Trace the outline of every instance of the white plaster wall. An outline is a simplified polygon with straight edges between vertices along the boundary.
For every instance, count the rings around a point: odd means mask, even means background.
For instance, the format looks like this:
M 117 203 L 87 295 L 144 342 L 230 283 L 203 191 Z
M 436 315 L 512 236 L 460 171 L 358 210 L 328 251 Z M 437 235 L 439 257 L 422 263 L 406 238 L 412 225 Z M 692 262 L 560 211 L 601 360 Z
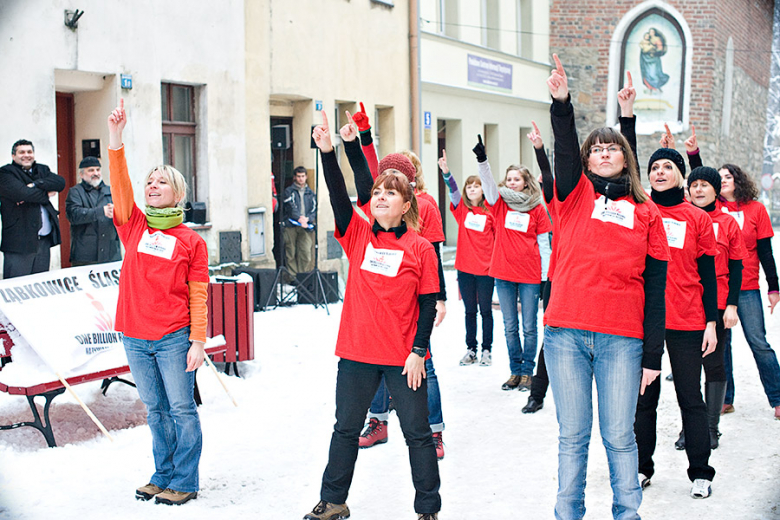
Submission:
M 115 76 L 96 100 L 82 94 L 77 95 L 77 158 L 81 155 L 80 140 L 84 135 L 102 132 L 101 141 L 108 139 L 105 131 L 100 129 L 107 116 L 106 109 L 123 96 L 130 120 L 124 134 L 130 173 L 135 185 L 137 202 L 142 202 L 140 183 L 148 168 L 162 161 L 160 82 L 167 81 L 206 86 L 204 99 L 207 105 L 197 119 L 203 133 L 197 166 L 199 177 L 206 179 L 208 210 L 213 229 L 202 233 L 208 244 L 211 264 L 218 258 L 218 230 L 239 230 L 246 234 L 246 180 L 244 80 L 244 1 L 224 0 L 218 5 L 200 0 L 137 0 L 130 2 L 115 0 L 82 0 L 77 7 L 85 11 L 75 32 L 63 24 L 64 9 L 72 9 L 71 3 L 58 0 L 30 0 L 23 2 L 0 2 L 0 67 L 7 73 L 0 76 L 0 97 L 17 100 L 4 106 L 4 119 L 13 123 L 0 127 L 0 147 L 24 136 L 35 141 L 38 161 L 56 166 L 55 69 L 71 69 Z M 120 91 L 118 75 L 122 73 L 133 75 L 133 90 Z M 79 105 L 90 101 L 96 102 L 94 111 Z M 30 30 L 31 13 L 35 13 L 35 30 Z

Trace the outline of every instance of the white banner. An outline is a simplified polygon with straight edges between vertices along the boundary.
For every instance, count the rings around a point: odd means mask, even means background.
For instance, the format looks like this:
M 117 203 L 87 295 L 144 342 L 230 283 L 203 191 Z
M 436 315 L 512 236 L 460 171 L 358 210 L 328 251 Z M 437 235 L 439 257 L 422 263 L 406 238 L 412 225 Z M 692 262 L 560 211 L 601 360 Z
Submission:
M 122 350 L 122 333 L 114 331 L 119 279 L 122 261 L 110 263 L 69 268 L 0 281 L 0 310 L 6 319 L 0 318 L 0 322 L 11 323 L 34 351 L 56 372 L 65 373 L 90 361 L 102 353 L 116 349 Z

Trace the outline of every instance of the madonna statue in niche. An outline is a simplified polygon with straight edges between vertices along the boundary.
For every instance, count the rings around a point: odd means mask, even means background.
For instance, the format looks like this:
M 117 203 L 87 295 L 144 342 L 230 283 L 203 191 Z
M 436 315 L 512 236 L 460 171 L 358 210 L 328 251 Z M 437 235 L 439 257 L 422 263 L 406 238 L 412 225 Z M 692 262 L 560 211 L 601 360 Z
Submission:
M 653 8 L 638 15 L 627 27 L 621 43 L 621 58 L 622 62 L 620 88 L 626 77 L 626 71 L 630 72 L 636 81 L 637 96 L 634 106 L 634 113 L 638 116 L 636 129 L 638 134 L 645 135 L 662 130 L 664 122 L 670 124 L 673 131 L 679 131 L 684 120 L 683 103 L 686 88 L 685 81 L 686 43 L 681 25 L 678 20 L 658 8 Z M 638 85 L 640 77 L 642 85 Z
M 666 40 L 662 33 L 652 26 L 643 36 L 639 44 L 640 50 L 640 55 L 639 60 L 642 79 L 647 93 L 651 93 L 654 91 L 662 92 L 662 88 L 669 80 L 669 75 L 665 74 L 663 71 L 661 58 L 666 54 L 667 50 Z

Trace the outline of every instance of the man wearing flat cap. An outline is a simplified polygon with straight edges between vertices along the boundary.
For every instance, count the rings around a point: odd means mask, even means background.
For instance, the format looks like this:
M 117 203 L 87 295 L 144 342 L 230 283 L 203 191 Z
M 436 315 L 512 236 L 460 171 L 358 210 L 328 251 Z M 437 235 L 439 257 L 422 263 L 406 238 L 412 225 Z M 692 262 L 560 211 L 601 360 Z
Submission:
M 113 221 L 113 206 L 110 188 L 102 180 L 101 165 L 97 157 L 85 157 L 79 165 L 79 175 L 81 182 L 70 189 L 66 201 L 66 214 L 71 226 L 71 238 L 70 261 L 73 266 L 103 263 L 121 260 L 120 242 Z
M 12 162 L 0 168 L 0 215 L 2 219 L 2 239 L 0 249 L 4 254 L 3 269 L 3 278 L 5 279 L 48 271 L 50 262 L 50 248 L 61 243 L 58 214 L 50 199 L 65 188 L 65 179 L 50 171 L 48 166 L 36 162 L 33 143 L 23 139 L 16 142 L 12 147 Z

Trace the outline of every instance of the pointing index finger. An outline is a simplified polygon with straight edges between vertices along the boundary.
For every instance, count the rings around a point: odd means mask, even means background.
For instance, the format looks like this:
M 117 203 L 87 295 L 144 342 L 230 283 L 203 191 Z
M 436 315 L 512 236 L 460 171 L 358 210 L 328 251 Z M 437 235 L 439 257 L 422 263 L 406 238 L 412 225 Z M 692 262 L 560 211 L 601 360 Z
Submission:
M 629 88 L 633 88 L 632 79 L 632 77 L 630 71 L 627 71 L 627 87 Z
M 563 67 L 559 59 L 557 54 L 553 54 L 553 58 L 555 62 L 556 66 L 556 70 L 562 75 L 566 75 Z
M 321 112 L 323 120 L 322 127 L 327 130 L 329 129 L 328 117 L 327 119 L 326 111 L 323 109 Z
M 539 130 L 535 122 L 536 121 L 532 121 L 532 123 L 534 130 L 536 134 L 540 134 Z
M 695 137 L 696 135 L 695 129 L 695 125 L 693 124 L 691 124 L 692 136 Z
M 672 135 L 672 134 L 669 128 L 667 123 L 664 123 L 664 126 L 666 130 L 666 134 L 671 137 Z
M 442 149 L 442 156 L 445 161 L 447 160 L 446 154 L 446 150 L 444 149 Z
M 349 123 L 351 124 L 355 124 L 354 123 L 352 116 L 348 110 L 345 111 Z
M 478 134 L 478 141 L 480 145 L 483 145 L 483 142 L 481 134 Z
M 360 102 L 360 112 L 364 113 L 365 115 L 365 110 L 363 102 Z

